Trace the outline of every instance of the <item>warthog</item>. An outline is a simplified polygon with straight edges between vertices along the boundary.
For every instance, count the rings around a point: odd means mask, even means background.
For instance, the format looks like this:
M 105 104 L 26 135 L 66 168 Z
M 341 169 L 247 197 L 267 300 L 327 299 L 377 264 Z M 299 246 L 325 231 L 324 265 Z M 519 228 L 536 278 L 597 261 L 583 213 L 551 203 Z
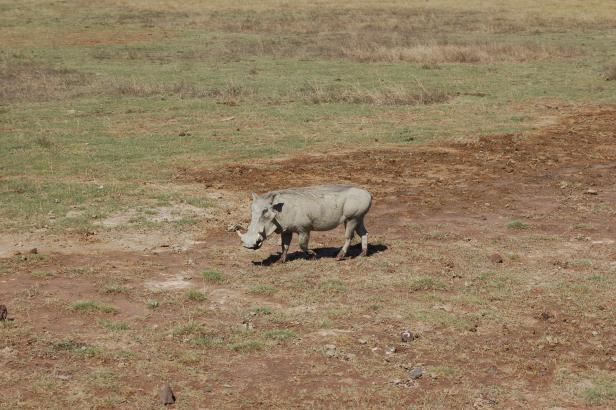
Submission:
M 338 254 L 337 259 L 343 259 L 346 255 L 355 231 L 361 237 L 362 245 L 361 256 L 367 256 L 368 246 L 367 232 L 363 219 L 370 208 L 372 199 L 371 194 L 366 190 L 348 185 L 326 185 L 295 188 L 269 192 L 261 195 L 252 194 L 253 200 L 251 207 L 251 222 L 246 233 L 242 234 L 237 230 L 244 247 L 251 249 L 258 249 L 266 239 L 274 233 L 281 234 L 282 255 L 279 262 L 285 262 L 293 233 L 299 234 L 299 246 L 310 258 L 315 257 L 316 253 L 308 248 L 310 232 L 332 230 L 341 224 L 345 225 L 345 242 Z

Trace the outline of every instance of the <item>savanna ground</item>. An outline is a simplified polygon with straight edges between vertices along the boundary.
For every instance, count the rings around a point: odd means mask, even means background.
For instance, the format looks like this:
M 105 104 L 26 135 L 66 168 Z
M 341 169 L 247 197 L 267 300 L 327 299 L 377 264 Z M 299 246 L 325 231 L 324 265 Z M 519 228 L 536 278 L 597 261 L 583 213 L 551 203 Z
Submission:
M 8 306 L 10 321 L 0 322 L 0 408 L 158 408 L 160 386 L 169 382 L 177 397 L 176 408 L 613 408 L 616 404 L 616 250 L 616 5 L 611 1 L 453 1 L 243 2 L 231 5 L 221 1 L 0 1 L 0 303 Z M 255 253 L 242 249 L 228 225 L 248 223 L 249 192 L 325 182 L 351 182 L 370 189 L 375 201 L 367 219 L 372 256 L 337 262 L 331 257 L 342 243 L 342 230 L 313 234 L 312 243 L 322 258 L 307 261 L 299 251 L 284 265 L 271 264 L 278 249 L 274 240 Z M 420 336 L 409 344 L 401 342 L 399 333 L 407 328 Z M 423 378 L 408 380 L 408 369 L 423 367 Z M 499 253 L 502 264 L 489 258 Z

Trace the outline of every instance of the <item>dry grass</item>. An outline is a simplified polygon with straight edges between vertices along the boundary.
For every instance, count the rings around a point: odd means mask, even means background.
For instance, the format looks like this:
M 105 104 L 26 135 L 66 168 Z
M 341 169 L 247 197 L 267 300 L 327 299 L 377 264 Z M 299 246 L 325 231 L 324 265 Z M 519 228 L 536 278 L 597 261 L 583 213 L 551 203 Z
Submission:
M 39 101 L 48 101 L 77 96 L 83 86 L 87 85 L 89 81 L 89 75 L 75 70 L 38 64 L 30 59 L 0 57 L 0 102 Z
M 616 64 L 612 64 L 605 69 L 605 79 L 608 81 L 615 81 L 616 79 Z
M 311 85 L 300 90 L 299 94 L 301 98 L 314 104 L 333 103 L 361 104 L 380 105 L 423 105 L 447 102 L 451 97 L 444 89 L 428 89 L 419 84 L 416 89 L 412 90 L 404 87 L 387 87 L 380 89 L 370 90 L 362 89 L 358 87 L 326 87 L 318 85 Z

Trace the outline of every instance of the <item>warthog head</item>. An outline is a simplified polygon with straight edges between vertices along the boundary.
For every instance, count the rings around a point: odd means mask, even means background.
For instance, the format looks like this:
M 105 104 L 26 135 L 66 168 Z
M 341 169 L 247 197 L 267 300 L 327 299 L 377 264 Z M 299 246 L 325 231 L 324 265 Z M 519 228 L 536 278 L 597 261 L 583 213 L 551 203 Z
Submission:
M 279 226 L 275 219 L 283 204 L 272 204 L 273 197 L 258 196 L 254 192 L 252 195 L 253 201 L 251 207 L 251 222 L 246 233 L 241 234 L 239 230 L 236 231 L 242 241 L 243 247 L 255 250 L 260 248 L 263 242 L 278 229 Z

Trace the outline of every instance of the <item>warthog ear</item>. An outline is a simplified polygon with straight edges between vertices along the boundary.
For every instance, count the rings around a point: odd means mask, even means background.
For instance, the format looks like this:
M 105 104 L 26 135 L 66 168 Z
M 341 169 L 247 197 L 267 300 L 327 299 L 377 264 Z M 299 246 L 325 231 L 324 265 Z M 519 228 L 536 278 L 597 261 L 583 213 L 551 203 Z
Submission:
M 284 204 L 282 203 L 275 203 L 277 204 L 273 204 L 272 207 L 275 212 L 281 212 Z
M 253 192 L 252 195 L 252 199 L 255 200 L 256 200 L 256 199 L 258 195 L 257 194 Z

